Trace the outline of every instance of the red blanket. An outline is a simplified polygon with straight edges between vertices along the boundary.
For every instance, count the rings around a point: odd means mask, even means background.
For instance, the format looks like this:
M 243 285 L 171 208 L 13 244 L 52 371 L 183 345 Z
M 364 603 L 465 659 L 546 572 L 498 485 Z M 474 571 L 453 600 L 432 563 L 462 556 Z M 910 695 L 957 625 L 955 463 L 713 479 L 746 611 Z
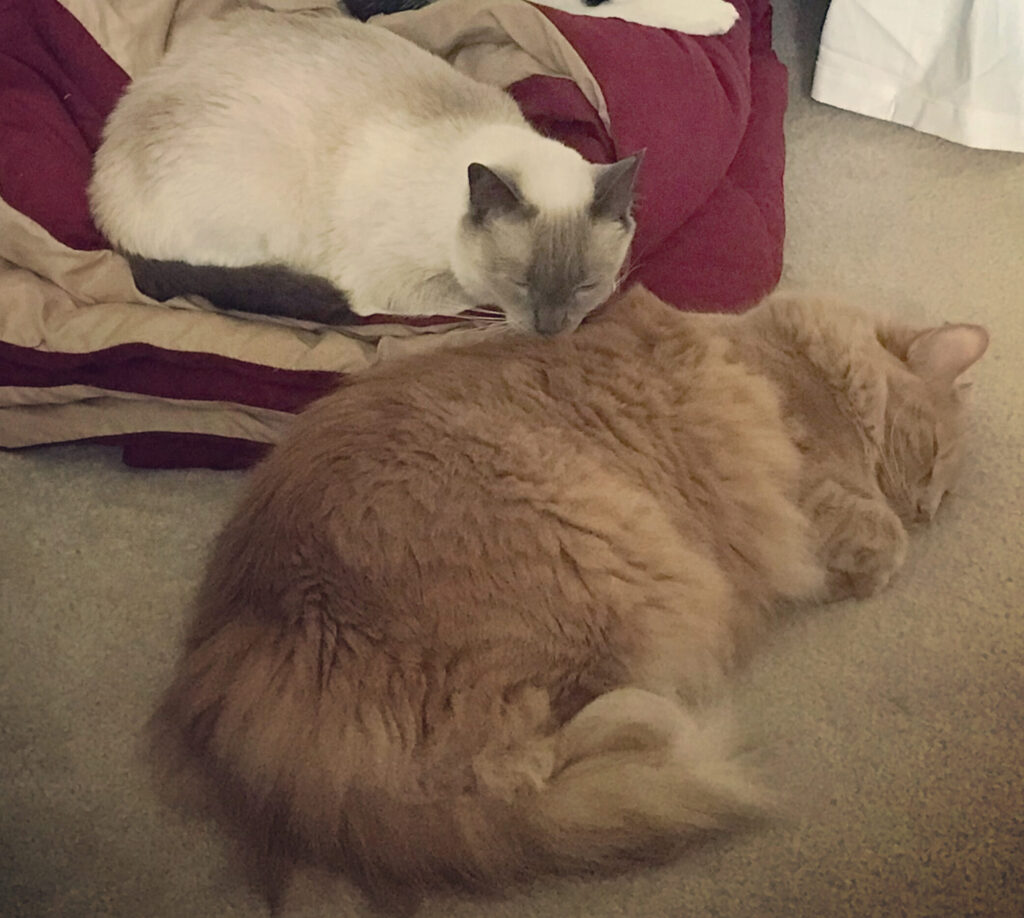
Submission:
M 96 438 L 121 444 L 126 462 L 139 465 L 237 467 L 252 463 L 276 437 L 289 415 L 375 360 L 419 345 L 410 332 L 429 330 L 431 339 L 465 340 L 459 322 L 422 329 L 373 324 L 347 334 L 212 314 L 188 303 L 158 306 L 136 292 L 124 264 L 107 247 L 90 220 L 84 191 L 103 121 L 128 81 L 147 62 L 139 48 L 161 48 L 160 31 L 174 28 L 174 0 L 141 0 L 137 20 L 110 29 L 108 16 L 71 13 L 83 5 L 53 0 L 0 0 L 0 298 L 0 447 Z M 751 305 L 775 285 L 780 274 L 784 228 L 783 199 L 785 72 L 772 51 L 769 0 L 735 0 L 742 18 L 725 36 L 697 37 L 610 19 L 594 19 L 543 9 L 518 22 L 523 6 L 502 5 L 490 25 L 543 63 L 508 87 L 533 125 L 602 163 L 645 148 L 630 276 L 680 308 L 735 311 Z M 443 17 L 423 20 L 429 9 L 394 17 L 396 30 L 441 53 L 466 43 L 463 34 L 446 35 Z M 542 55 L 552 48 L 572 65 L 562 74 Z

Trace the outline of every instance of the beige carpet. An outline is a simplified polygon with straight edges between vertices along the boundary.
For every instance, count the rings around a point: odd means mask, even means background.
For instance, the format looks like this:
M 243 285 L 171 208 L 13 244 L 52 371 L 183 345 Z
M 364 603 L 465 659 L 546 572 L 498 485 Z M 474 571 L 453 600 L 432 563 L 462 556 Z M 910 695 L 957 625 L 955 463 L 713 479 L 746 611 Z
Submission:
M 760 740 L 772 782 L 798 805 L 792 821 L 712 845 L 677 865 L 620 879 L 551 881 L 499 903 L 435 899 L 421 912 L 425 918 L 768 916 L 1024 916 L 1024 169 L 1024 156 L 979 152 L 818 105 L 807 94 L 824 2 L 784 0 L 777 5 L 778 48 L 792 69 L 788 187 L 790 277 L 922 316 L 983 322 L 992 332 L 992 349 L 978 372 L 975 456 L 961 491 L 945 505 L 934 528 L 916 540 L 905 572 L 884 596 L 803 616 L 780 634 L 738 686 L 738 705 Z M 4 916 L 178 918 L 264 915 L 261 904 L 229 873 L 219 838 L 159 807 L 133 757 L 133 740 L 169 670 L 189 593 L 201 569 L 205 547 L 230 507 L 241 477 L 219 473 L 143 473 L 122 468 L 114 453 L 97 448 L 64 448 L 0 455 L 0 913 Z M 285 909 L 289 918 L 368 915 L 358 897 L 345 885 L 299 884 Z

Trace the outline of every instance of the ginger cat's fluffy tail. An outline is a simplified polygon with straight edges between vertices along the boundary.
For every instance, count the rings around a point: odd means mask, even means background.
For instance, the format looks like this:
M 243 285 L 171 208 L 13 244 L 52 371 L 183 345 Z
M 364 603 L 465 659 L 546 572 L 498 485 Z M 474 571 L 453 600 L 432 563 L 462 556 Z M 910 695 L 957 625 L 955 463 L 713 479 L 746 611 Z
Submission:
M 766 795 L 754 785 L 736 756 L 728 727 L 721 718 L 702 721 L 665 697 L 635 688 L 619 688 L 596 698 L 552 736 L 527 740 L 501 756 L 474 763 L 479 780 L 473 791 L 421 804 L 378 793 L 355 792 L 348 796 L 345 816 L 347 865 L 362 888 L 380 904 L 409 911 L 423 889 L 450 884 L 484 891 L 546 873 L 584 872 L 592 869 L 615 870 L 645 862 L 660 862 L 707 833 L 759 818 L 771 809 Z
M 605 693 L 585 707 L 555 735 L 556 763 L 551 777 L 539 793 L 524 802 L 523 811 L 548 862 L 570 868 L 615 864 L 620 861 L 671 849 L 709 831 L 766 813 L 769 799 L 753 782 L 736 756 L 729 725 L 719 717 L 702 721 L 670 699 L 636 688 L 624 688 Z
M 448 885 L 484 892 L 546 873 L 615 870 L 645 862 L 660 862 L 707 833 L 757 818 L 769 810 L 767 797 L 750 782 L 721 719 L 702 720 L 667 698 L 638 688 L 619 688 L 595 698 L 553 734 L 545 730 L 547 695 L 536 690 L 506 704 L 503 735 L 472 758 L 473 779 L 465 787 L 432 788 L 416 752 L 411 756 L 363 723 L 342 726 L 331 749 L 313 739 L 319 731 L 278 709 L 257 715 L 247 704 L 245 716 L 223 695 L 210 706 L 200 699 L 205 693 L 195 679 L 178 681 L 151 724 L 160 772 L 173 779 L 176 802 L 181 803 L 182 778 L 190 774 L 198 783 L 185 782 L 193 806 L 216 802 L 213 812 L 234 829 L 257 885 L 277 912 L 294 864 L 315 863 L 347 873 L 377 905 L 391 912 L 412 913 L 423 891 Z M 466 765 L 457 754 L 449 761 L 453 774 Z M 289 706 L 287 691 L 275 699 Z

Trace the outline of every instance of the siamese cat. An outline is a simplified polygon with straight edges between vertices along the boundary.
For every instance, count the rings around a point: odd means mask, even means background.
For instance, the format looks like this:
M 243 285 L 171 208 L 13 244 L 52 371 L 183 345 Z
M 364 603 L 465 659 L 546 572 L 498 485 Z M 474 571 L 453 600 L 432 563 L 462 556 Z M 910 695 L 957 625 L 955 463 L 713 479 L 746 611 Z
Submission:
M 589 164 L 576 151 L 533 130 L 508 94 L 460 74 L 446 62 L 391 32 L 330 10 L 289 13 L 247 8 L 194 29 L 127 89 L 106 123 L 89 190 L 93 218 L 114 247 L 129 257 L 139 289 L 161 300 L 179 294 L 200 294 L 223 307 L 330 322 L 350 314 L 451 315 L 482 306 L 498 307 L 512 327 L 549 335 L 574 328 L 615 290 L 634 231 L 633 192 L 640 154 L 606 165 Z

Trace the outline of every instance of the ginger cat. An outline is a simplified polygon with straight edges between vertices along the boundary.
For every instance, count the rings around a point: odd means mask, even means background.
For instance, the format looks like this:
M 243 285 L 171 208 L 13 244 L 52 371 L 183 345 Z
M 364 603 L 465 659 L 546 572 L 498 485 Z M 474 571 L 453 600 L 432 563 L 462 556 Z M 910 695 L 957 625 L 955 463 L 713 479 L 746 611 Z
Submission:
M 749 648 L 779 604 L 874 593 L 903 563 L 908 523 L 929 519 L 957 475 L 963 448 L 961 375 L 986 351 L 988 333 L 973 324 L 913 330 L 809 297 L 776 295 L 744 316 L 688 316 L 636 287 L 570 335 L 550 340 L 508 337 L 378 367 L 311 407 L 253 475 L 246 495 L 217 543 L 173 683 L 153 721 L 157 750 L 171 773 L 205 781 L 272 900 L 278 901 L 293 864 L 312 863 L 345 872 L 379 903 L 408 906 L 437 884 L 488 890 L 544 872 L 614 868 L 676 851 L 686 841 L 756 812 L 764 798 L 722 731 L 693 712 Z

